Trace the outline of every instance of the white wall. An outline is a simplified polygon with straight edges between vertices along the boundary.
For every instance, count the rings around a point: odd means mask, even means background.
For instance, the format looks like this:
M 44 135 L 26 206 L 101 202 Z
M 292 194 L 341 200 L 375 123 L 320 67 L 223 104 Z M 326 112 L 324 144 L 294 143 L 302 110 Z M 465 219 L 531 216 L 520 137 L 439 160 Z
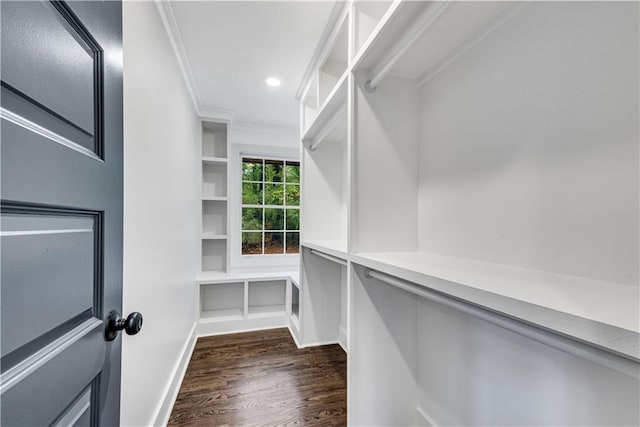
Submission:
M 639 153 L 638 4 L 597 2 L 534 2 L 423 87 L 421 117 L 419 224 L 421 250 L 629 284 L 638 284 Z
M 173 52 L 154 2 L 125 2 L 123 6 L 124 56 L 124 286 L 123 312 L 140 311 L 144 316 L 144 326 L 138 337 L 123 336 L 121 423 L 126 426 L 144 426 L 153 424 L 164 398 L 177 365 L 195 324 L 194 283 L 197 257 L 198 207 L 197 144 L 199 124 Z

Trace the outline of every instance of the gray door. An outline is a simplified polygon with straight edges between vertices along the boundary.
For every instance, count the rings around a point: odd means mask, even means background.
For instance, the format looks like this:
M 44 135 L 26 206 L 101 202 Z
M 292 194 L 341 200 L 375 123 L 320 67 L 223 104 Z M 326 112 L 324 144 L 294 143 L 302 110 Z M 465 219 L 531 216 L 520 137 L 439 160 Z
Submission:
M 121 335 L 111 342 L 105 339 L 105 320 L 110 310 L 121 310 L 122 288 L 122 34 L 120 2 L 79 2 L 1 1 L 1 291 L 0 295 L 1 347 L 1 426 L 26 425 L 118 425 L 119 418 Z

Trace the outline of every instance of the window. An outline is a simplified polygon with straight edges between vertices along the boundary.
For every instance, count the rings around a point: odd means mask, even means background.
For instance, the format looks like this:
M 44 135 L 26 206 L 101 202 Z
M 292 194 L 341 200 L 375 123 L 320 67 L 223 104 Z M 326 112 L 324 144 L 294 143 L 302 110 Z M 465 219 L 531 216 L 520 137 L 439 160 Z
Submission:
M 299 162 L 279 160 L 250 158 L 242 158 L 242 255 L 272 255 L 295 254 L 299 253 L 299 215 L 300 193 L 300 166 Z

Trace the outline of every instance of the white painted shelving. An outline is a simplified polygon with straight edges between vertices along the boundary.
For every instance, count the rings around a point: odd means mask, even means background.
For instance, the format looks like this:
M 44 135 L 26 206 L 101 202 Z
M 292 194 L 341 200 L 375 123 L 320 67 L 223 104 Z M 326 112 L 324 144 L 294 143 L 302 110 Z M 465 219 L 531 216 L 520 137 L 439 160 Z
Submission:
M 356 1 L 348 4 L 321 53 L 301 99 L 303 193 L 298 317 L 293 315 L 301 346 L 340 342 L 349 353 L 349 425 L 640 424 L 640 290 L 638 122 L 639 5 L 635 3 L 591 2 L 395 2 Z M 343 51 L 345 29 L 348 49 Z

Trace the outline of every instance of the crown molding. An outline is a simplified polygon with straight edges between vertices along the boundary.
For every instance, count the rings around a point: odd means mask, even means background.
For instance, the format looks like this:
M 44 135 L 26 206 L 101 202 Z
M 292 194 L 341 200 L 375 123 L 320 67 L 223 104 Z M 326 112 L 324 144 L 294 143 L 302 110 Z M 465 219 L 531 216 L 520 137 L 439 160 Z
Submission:
M 351 0 L 337 0 L 334 5 L 326 25 L 305 72 L 296 92 L 295 97 L 296 101 L 300 101 L 310 81 L 313 74 L 318 67 L 320 62 L 324 55 L 329 41 L 337 31 L 337 24 L 342 18 L 345 12 L 351 4 Z
M 235 110 L 219 108 L 210 108 L 206 107 L 198 110 L 198 116 L 203 119 L 210 119 L 214 120 L 227 122 L 230 124 L 232 124 L 235 118 Z
M 171 44 L 184 80 L 196 112 L 200 115 L 201 109 L 201 101 L 186 52 L 172 6 L 170 1 L 162 0 L 155 0 L 156 5 L 165 29 L 167 35 Z

